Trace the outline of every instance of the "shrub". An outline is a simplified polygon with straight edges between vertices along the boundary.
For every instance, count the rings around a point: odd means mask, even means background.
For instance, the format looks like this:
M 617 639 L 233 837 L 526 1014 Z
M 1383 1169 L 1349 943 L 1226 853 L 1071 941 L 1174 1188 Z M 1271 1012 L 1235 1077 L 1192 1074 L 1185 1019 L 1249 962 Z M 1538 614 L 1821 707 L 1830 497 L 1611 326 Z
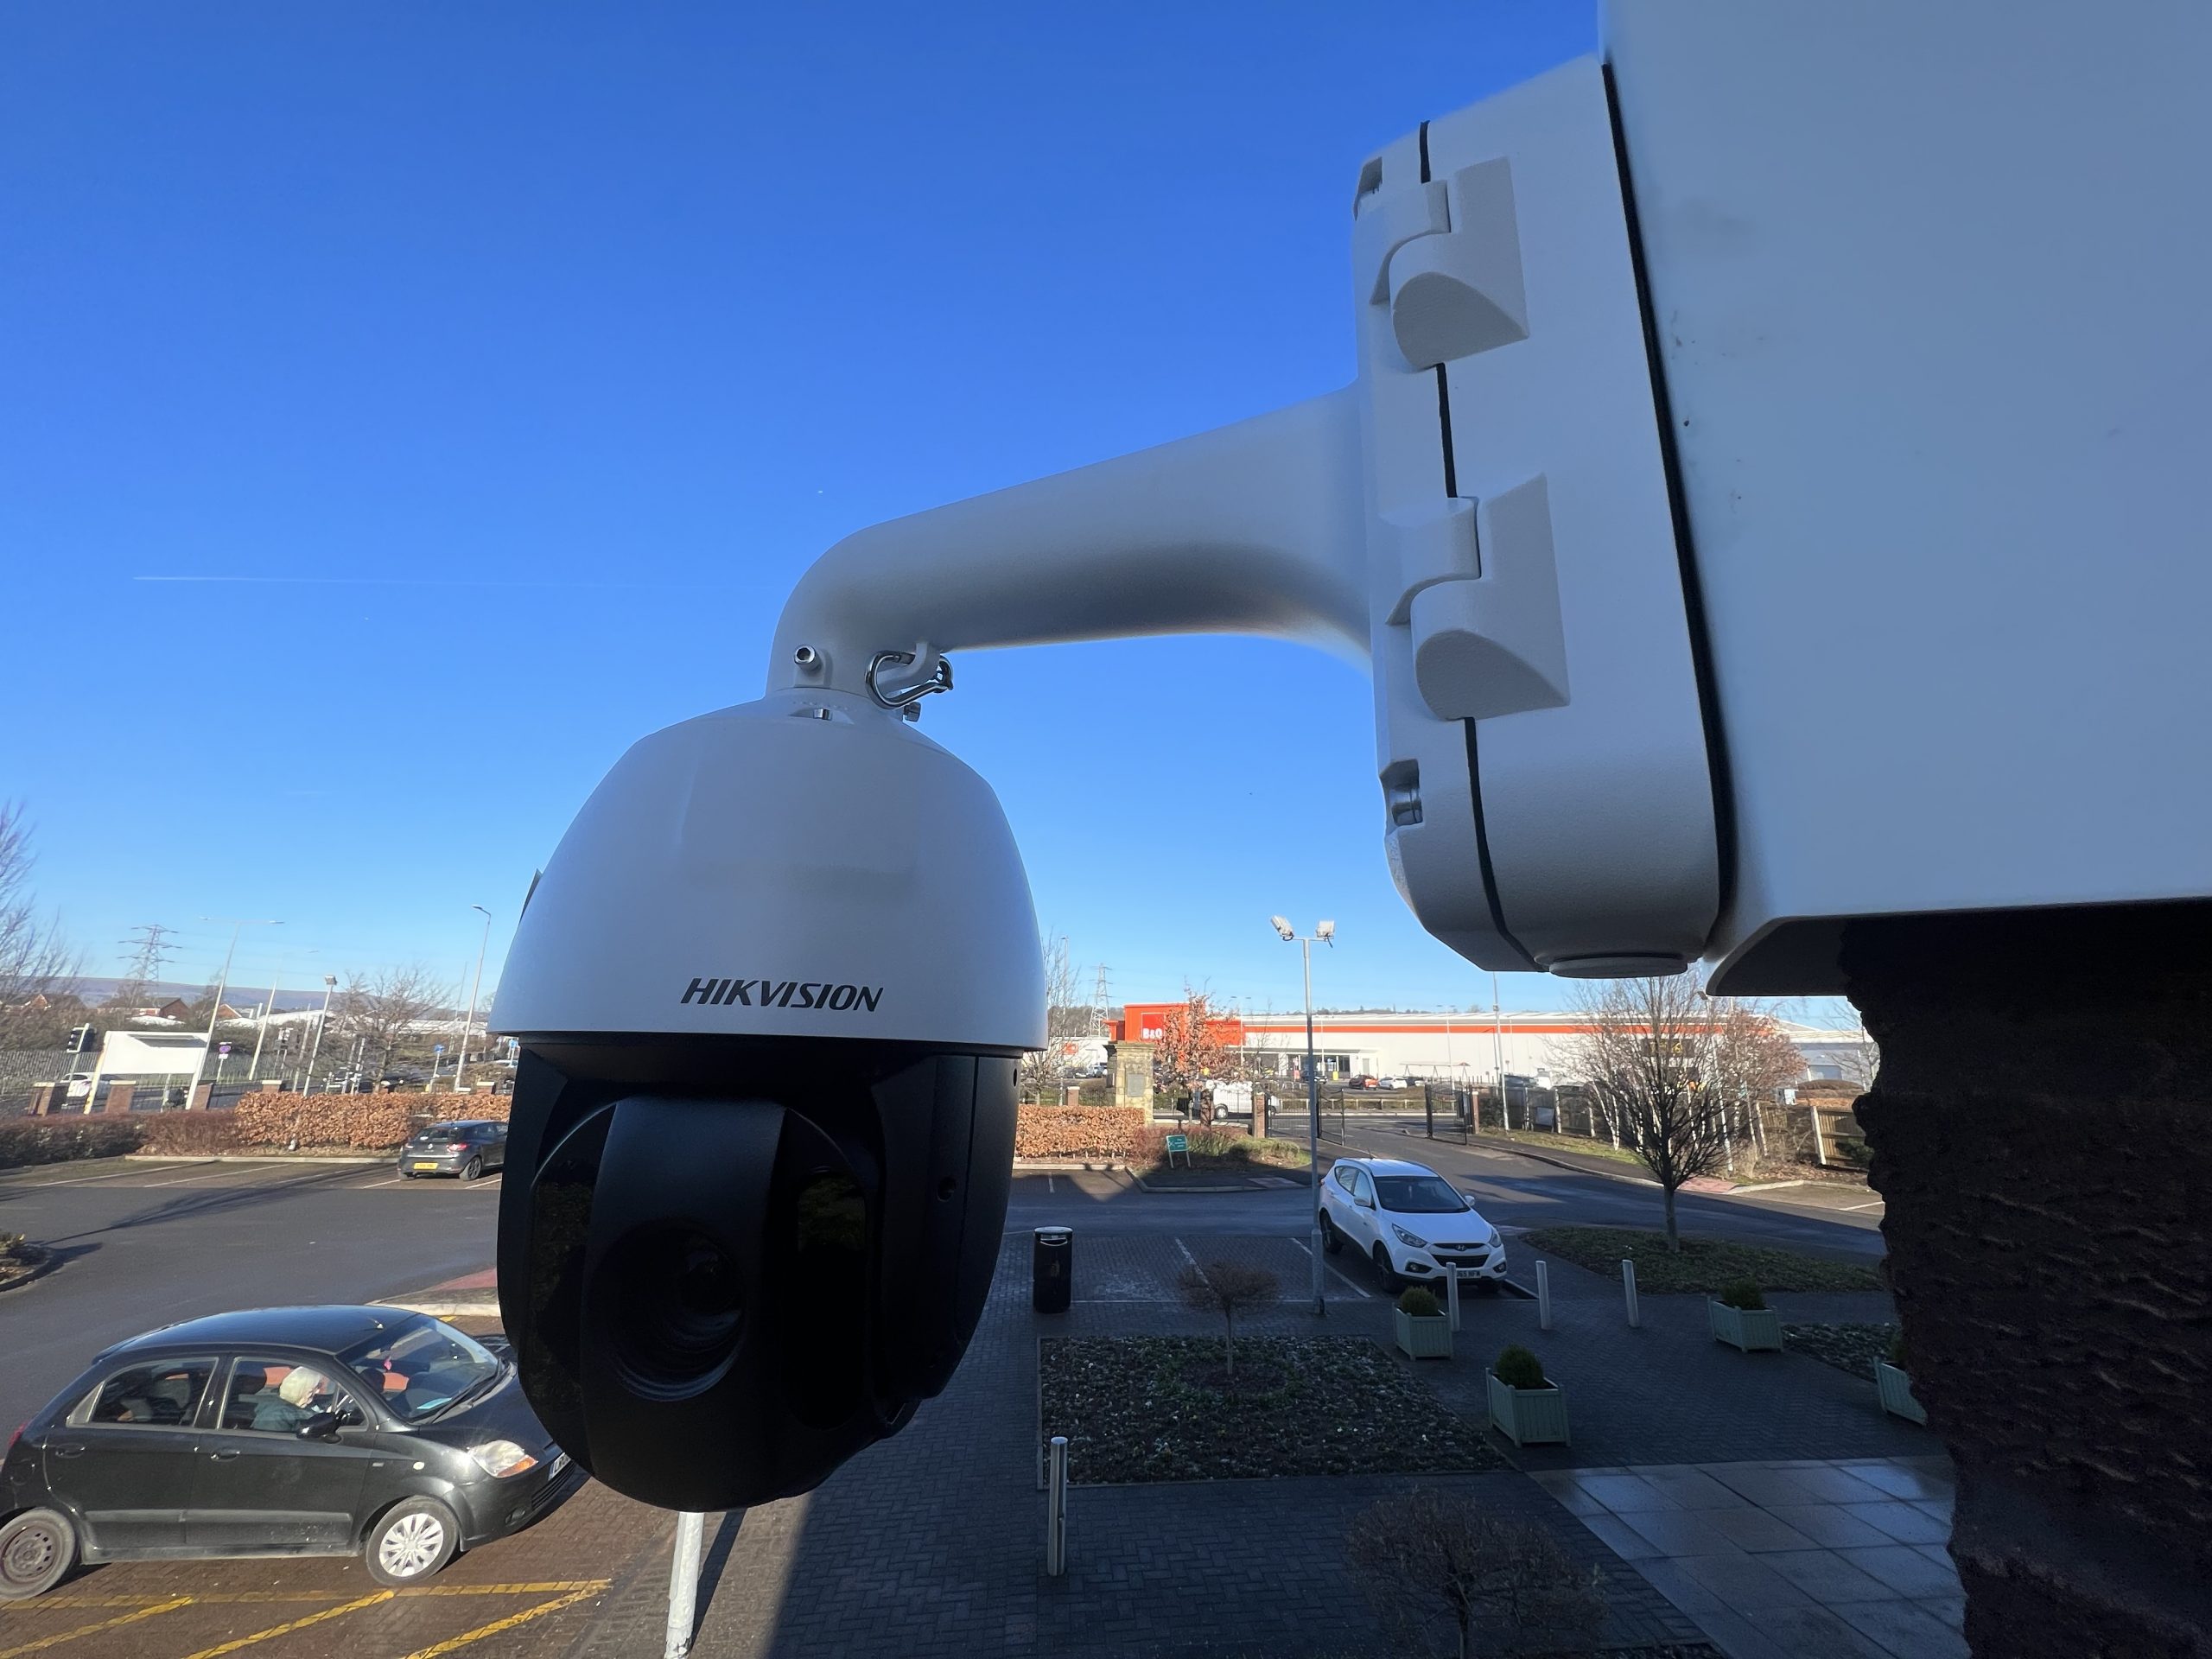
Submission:
M 133 1118 L 110 1119 L 79 1113 L 55 1118 L 25 1118 L 0 1122 L 0 1167 L 26 1166 L 87 1158 L 117 1156 L 138 1149 L 141 1128 Z
M 1281 1167 L 1305 1168 L 1307 1151 L 1300 1142 L 1274 1138 L 1255 1138 L 1240 1128 L 1192 1124 L 1186 1129 L 1164 1126 L 1146 1125 L 1135 1144 L 1135 1161 L 1163 1164 L 1166 1161 L 1166 1137 L 1172 1134 L 1185 1135 L 1188 1151 L 1195 1161 Z
M 1225 1375 L 1234 1385 L 1234 1336 L 1236 1314 L 1273 1304 L 1280 1297 L 1280 1282 L 1274 1272 L 1246 1263 L 1216 1259 L 1201 1269 L 1195 1262 L 1185 1268 L 1177 1281 L 1186 1305 L 1197 1310 L 1218 1312 L 1225 1318 Z
M 1532 1351 L 1516 1344 L 1503 1350 L 1492 1367 L 1492 1374 L 1509 1387 L 1524 1389 L 1541 1389 L 1549 1386 L 1539 1359 Z
M 1845 1162 L 1857 1168 L 1864 1169 L 1871 1166 L 1872 1153 L 1867 1142 L 1862 1139 L 1841 1139 L 1835 1143 L 1835 1149 Z
M 287 1146 L 296 1140 L 301 1147 L 384 1149 L 398 1146 L 413 1132 L 416 1108 L 429 1104 L 429 1097 L 414 1094 L 306 1095 L 286 1092 L 258 1092 L 243 1096 L 232 1112 L 237 1144 L 243 1146 Z
M 1090 1157 L 1128 1158 L 1134 1154 L 1147 1118 L 1142 1108 L 1038 1106 L 1018 1109 L 1014 1153 L 1018 1158 Z
M 213 1111 L 199 1110 L 149 1113 L 141 1123 L 143 1151 L 174 1155 L 202 1155 L 232 1150 L 238 1146 L 236 1115 L 229 1110 Z
M 1415 1286 L 1406 1288 L 1398 1298 L 1397 1307 L 1411 1318 L 1433 1318 L 1440 1316 L 1442 1311 L 1433 1293 L 1425 1287 Z
M 1365 1580 L 1363 1586 L 1396 1652 L 1436 1651 L 1438 1627 L 1449 1633 L 1444 1649 L 1510 1657 L 1586 1650 L 1605 1624 L 1607 1608 L 1602 1568 L 1579 1564 L 1541 1522 L 1497 1517 L 1463 1497 L 1420 1489 L 1380 1501 L 1359 1517 L 1346 1538 L 1346 1555 Z
M 1750 1279 L 1739 1279 L 1729 1282 L 1721 1291 L 1719 1299 L 1722 1305 L 1742 1311 L 1758 1311 L 1765 1309 L 1767 1305 L 1764 1291 L 1757 1281 Z

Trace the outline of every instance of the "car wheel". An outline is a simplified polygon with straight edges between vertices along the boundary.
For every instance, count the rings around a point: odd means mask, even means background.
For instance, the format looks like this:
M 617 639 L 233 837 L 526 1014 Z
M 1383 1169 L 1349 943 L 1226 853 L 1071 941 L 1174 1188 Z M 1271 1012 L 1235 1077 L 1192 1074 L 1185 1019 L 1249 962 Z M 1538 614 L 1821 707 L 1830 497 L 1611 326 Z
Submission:
M 461 1179 L 465 1181 L 474 1181 L 480 1178 L 483 1173 L 483 1164 L 480 1157 L 472 1156 L 460 1172 Z
M 1327 1254 L 1335 1255 L 1341 1253 L 1344 1244 L 1343 1236 L 1325 1211 L 1319 1219 L 1325 1250 Z
M 369 1575 L 383 1585 L 398 1586 L 416 1583 L 435 1574 L 455 1555 L 459 1543 L 458 1525 L 451 1511 L 433 1499 L 417 1497 L 404 1501 L 385 1512 L 370 1529 L 363 1552 Z
M 1381 1243 L 1377 1242 L 1373 1247 L 1371 1253 L 1373 1262 L 1386 1289 L 1396 1289 L 1399 1278 L 1392 1268 L 1389 1257 Z
M 0 1599 L 18 1599 L 39 1595 L 59 1583 L 76 1562 L 77 1535 L 67 1516 L 53 1509 L 40 1508 L 19 1514 L 0 1527 Z

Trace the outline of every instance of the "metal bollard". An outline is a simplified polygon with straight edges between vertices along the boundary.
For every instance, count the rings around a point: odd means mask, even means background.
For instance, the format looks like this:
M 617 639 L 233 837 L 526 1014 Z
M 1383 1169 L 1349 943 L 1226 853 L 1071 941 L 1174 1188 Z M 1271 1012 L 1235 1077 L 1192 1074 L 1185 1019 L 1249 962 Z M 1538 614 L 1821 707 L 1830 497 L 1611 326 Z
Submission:
M 1632 1258 L 1623 1258 L 1621 1263 L 1628 1325 L 1631 1328 L 1640 1328 L 1640 1314 L 1634 1264 Z
M 1447 1300 L 1450 1331 L 1456 1333 L 1461 1329 L 1461 1301 L 1459 1270 L 1455 1268 L 1446 1268 Z
M 1548 1332 L 1553 1328 L 1547 1262 L 1539 1259 L 1535 1265 L 1535 1271 L 1540 1331 Z
M 683 1511 L 677 1515 L 664 1642 L 664 1659 L 683 1659 L 691 1649 L 703 1535 L 703 1514 Z
M 1046 1569 L 1048 1576 L 1063 1576 L 1065 1566 L 1065 1547 L 1068 1440 L 1065 1435 L 1055 1435 L 1051 1441 L 1047 1498 Z

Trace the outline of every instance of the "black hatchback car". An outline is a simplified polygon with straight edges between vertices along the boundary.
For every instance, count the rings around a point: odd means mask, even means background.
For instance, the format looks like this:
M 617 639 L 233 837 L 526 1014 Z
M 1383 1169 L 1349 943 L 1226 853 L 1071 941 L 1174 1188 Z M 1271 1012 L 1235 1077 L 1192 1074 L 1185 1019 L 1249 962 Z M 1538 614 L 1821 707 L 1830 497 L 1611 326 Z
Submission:
M 466 1549 L 522 1529 L 557 1505 L 582 1479 L 525 1404 L 511 1361 L 436 1319 L 391 1307 L 310 1306 L 230 1313 L 168 1326 L 111 1347 L 14 1436 L 0 1465 L 0 1599 L 34 1596 L 58 1583 L 75 1564 L 141 1559 L 363 1554 L 369 1573 L 387 1586 L 417 1583 Z
M 416 1133 L 401 1147 L 397 1162 L 399 1173 L 407 1178 L 434 1174 L 450 1174 L 470 1181 L 490 1171 L 503 1168 L 507 1144 L 507 1124 L 493 1120 L 459 1120 L 433 1124 Z

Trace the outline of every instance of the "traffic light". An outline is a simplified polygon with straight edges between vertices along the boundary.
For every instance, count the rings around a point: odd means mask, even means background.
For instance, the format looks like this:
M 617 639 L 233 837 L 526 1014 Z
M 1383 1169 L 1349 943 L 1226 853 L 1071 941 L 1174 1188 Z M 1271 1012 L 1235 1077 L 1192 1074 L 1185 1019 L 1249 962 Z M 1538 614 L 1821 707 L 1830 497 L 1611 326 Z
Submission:
M 90 1052 L 97 1046 L 97 1031 L 90 1023 L 71 1028 L 68 1035 L 67 1052 L 74 1054 Z

